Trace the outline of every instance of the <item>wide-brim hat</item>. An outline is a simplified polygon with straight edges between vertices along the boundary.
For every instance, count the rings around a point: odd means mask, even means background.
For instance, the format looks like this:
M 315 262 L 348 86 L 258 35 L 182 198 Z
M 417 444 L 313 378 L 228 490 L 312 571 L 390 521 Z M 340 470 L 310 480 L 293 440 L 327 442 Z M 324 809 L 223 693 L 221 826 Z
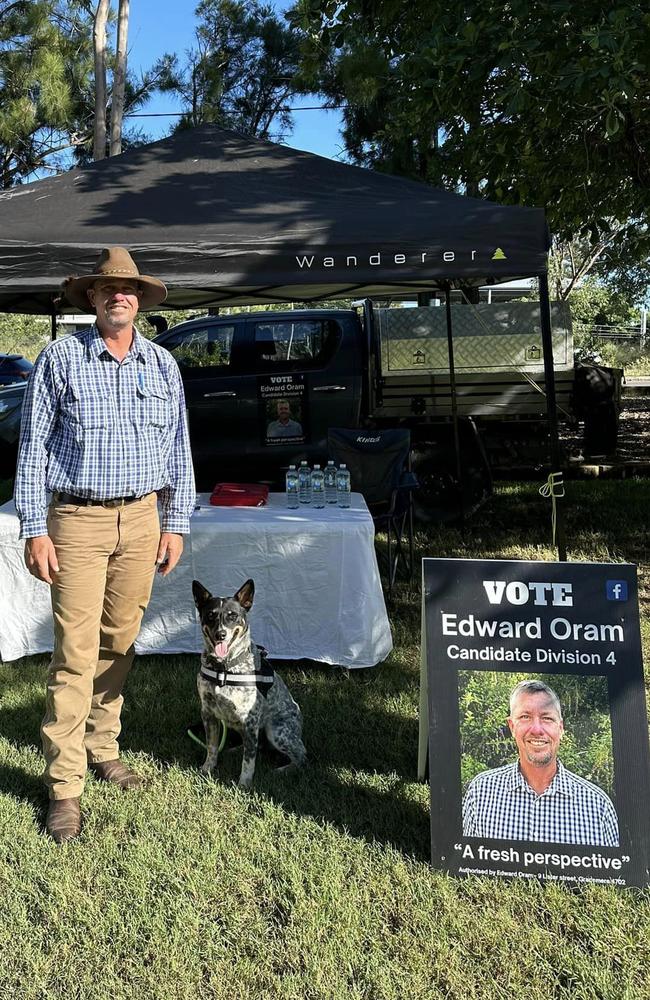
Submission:
M 142 290 L 139 302 L 140 308 L 145 309 L 158 305 L 167 298 L 167 289 L 161 280 L 140 273 L 129 252 L 124 247 L 112 247 L 102 250 L 94 271 L 88 275 L 68 278 L 62 285 L 65 299 L 72 305 L 87 313 L 91 307 L 87 294 L 88 289 L 101 278 L 127 279 L 137 281 Z

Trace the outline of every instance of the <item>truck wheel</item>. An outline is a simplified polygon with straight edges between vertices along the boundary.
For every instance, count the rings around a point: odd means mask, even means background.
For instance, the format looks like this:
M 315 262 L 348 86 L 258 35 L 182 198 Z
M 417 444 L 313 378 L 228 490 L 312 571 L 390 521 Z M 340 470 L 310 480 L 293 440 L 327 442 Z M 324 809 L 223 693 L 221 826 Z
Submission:
M 584 422 L 584 434 L 583 443 L 585 457 L 596 456 L 611 456 L 615 455 L 617 448 L 619 421 L 618 409 L 614 401 L 589 407 L 585 413 Z
M 471 465 L 465 466 L 461 493 L 461 486 L 454 472 L 440 460 L 440 455 L 433 452 L 415 450 L 412 455 L 412 468 L 418 479 L 419 488 L 413 491 L 414 514 L 419 523 L 426 524 L 449 524 L 473 513 L 488 499 L 492 492 L 491 479 L 482 468 Z

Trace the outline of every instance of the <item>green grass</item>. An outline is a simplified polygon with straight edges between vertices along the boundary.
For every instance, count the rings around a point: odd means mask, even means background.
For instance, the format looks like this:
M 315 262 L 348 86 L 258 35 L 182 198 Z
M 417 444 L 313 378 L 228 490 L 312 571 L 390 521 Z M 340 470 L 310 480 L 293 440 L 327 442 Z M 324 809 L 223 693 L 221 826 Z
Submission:
M 575 891 L 561 886 L 451 879 L 429 868 L 428 790 L 416 781 L 420 598 L 402 589 L 391 612 L 396 649 L 380 668 L 350 673 L 308 665 L 287 665 L 282 671 L 303 710 L 310 767 L 291 778 L 278 776 L 262 756 L 251 795 L 234 788 L 240 757 L 236 750 L 224 756 L 218 780 L 205 780 L 197 772 L 201 751 L 184 735 L 187 725 L 198 720 L 194 656 L 139 658 L 127 687 L 122 744 L 126 760 L 150 780 L 144 791 L 125 795 L 90 778 L 83 798 L 84 832 L 79 840 L 58 848 L 41 833 L 45 810 L 39 741 L 46 656 L 0 666 L 0 997 L 24 1000 L 204 1000 L 446 998 L 501 1000 L 502 996 L 634 1000 L 650 996 L 650 893 L 593 886 Z M 645 657 L 650 652 L 650 481 L 569 483 L 567 505 L 570 558 L 639 562 Z M 535 484 L 504 485 L 463 533 L 446 529 L 418 533 L 419 555 L 550 558 L 548 503 L 537 496 Z

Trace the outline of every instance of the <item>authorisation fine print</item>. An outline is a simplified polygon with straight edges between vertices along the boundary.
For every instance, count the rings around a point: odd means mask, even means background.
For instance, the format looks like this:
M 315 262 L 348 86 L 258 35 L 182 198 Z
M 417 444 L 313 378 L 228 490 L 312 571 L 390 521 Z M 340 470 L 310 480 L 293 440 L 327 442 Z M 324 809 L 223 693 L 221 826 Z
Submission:
M 420 777 L 428 770 L 431 794 L 431 852 L 433 865 L 453 874 L 631 886 L 648 885 L 650 760 L 639 625 L 636 568 L 632 565 L 480 560 L 424 559 L 423 568 L 422 656 L 420 722 Z

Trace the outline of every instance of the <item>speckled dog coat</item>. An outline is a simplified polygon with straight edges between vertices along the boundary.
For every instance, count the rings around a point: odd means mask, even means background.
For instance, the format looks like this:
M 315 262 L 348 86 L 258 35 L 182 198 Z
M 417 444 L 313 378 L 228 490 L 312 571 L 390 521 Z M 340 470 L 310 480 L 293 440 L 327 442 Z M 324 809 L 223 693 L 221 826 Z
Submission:
M 242 735 L 243 757 L 239 785 L 248 789 L 251 785 L 255 768 L 260 730 L 264 732 L 270 744 L 290 760 L 287 768 L 303 765 L 307 756 L 302 740 L 302 718 L 300 710 L 281 677 L 274 671 L 251 640 L 247 617 L 253 602 L 254 583 L 249 579 L 232 598 L 216 598 L 197 581 L 193 581 L 193 595 L 199 614 L 205 644 L 197 681 L 207 745 L 207 757 L 200 771 L 212 774 L 218 764 L 219 720 Z

